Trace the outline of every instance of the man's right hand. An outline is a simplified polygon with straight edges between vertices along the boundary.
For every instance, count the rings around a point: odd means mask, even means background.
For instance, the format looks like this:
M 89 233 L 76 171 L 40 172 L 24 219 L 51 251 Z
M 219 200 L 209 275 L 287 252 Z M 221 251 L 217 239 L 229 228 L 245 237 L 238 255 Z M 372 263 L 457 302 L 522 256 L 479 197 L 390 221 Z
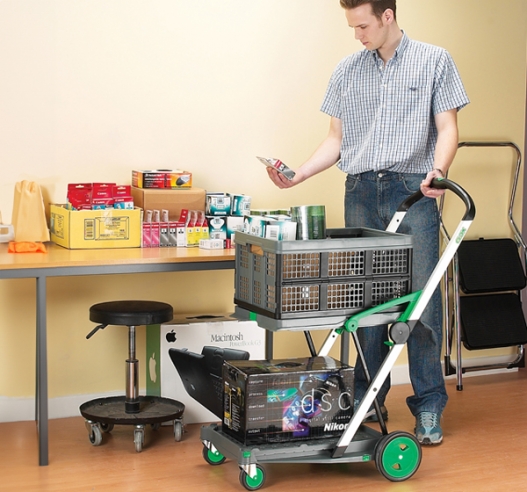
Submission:
M 275 168 L 267 167 L 267 172 L 271 180 L 278 188 L 283 189 L 290 188 L 299 182 L 297 173 L 292 180 L 287 179 L 283 174 L 279 173 Z

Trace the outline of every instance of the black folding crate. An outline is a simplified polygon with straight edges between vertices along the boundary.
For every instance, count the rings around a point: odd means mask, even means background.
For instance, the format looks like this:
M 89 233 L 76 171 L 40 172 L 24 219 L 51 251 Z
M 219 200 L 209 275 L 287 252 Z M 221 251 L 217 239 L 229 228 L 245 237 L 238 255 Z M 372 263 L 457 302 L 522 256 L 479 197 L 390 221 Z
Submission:
M 276 319 L 291 319 L 313 317 L 350 315 L 365 309 L 411 293 L 412 254 L 412 236 L 365 228 L 327 229 L 326 239 L 314 240 L 276 241 L 238 232 L 236 236 L 235 289 L 234 303 L 243 308 Z

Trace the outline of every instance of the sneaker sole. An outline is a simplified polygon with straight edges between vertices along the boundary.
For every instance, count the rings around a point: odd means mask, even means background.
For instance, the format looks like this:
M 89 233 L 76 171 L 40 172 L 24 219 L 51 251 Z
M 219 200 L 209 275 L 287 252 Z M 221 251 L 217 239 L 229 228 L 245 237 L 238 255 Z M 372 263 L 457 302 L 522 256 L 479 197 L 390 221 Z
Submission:
M 419 441 L 421 445 L 430 446 L 438 445 L 442 443 L 443 439 L 444 438 L 438 439 L 440 440 L 433 441 L 427 438 L 426 438 L 422 440 L 417 440 Z

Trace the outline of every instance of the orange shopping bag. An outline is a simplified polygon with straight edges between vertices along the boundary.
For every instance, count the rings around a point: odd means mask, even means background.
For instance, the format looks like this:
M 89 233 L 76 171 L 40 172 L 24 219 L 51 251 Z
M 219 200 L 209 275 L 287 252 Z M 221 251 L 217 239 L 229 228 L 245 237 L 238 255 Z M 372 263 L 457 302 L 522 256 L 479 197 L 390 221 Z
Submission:
M 24 180 L 16 183 L 15 187 L 12 220 L 12 224 L 14 228 L 16 242 L 44 242 L 50 240 L 49 230 L 47 225 L 42 195 L 40 187 L 37 183 Z

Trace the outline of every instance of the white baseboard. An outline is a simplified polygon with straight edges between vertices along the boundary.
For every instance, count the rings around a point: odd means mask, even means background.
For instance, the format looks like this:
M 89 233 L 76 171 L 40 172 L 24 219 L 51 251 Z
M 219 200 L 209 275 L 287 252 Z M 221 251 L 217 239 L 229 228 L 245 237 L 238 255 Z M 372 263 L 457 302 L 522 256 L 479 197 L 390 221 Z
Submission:
M 121 395 L 123 391 L 116 391 L 103 394 L 90 394 L 76 395 L 53 398 L 49 399 L 48 413 L 50 419 L 73 417 L 80 416 L 79 406 L 84 403 L 93 399 Z M 29 420 L 35 420 L 35 402 L 34 398 L 18 398 L 4 397 L 0 396 L 0 422 L 9 422 Z M 408 365 L 404 365 L 397 365 L 392 369 L 391 378 L 393 385 L 410 384 L 408 369 Z M 467 366 L 469 364 L 474 366 L 500 364 L 510 361 L 511 356 L 500 356 L 498 357 L 472 358 L 464 361 Z M 463 378 L 474 377 L 490 374 L 502 373 L 519 370 L 502 368 L 498 369 L 484 370 L 464 373 Z M 456 375 L 446 377 L 446 379 L 454 379 Z M 140 389 L 140 394 L 145 394 L 145 389 Z

